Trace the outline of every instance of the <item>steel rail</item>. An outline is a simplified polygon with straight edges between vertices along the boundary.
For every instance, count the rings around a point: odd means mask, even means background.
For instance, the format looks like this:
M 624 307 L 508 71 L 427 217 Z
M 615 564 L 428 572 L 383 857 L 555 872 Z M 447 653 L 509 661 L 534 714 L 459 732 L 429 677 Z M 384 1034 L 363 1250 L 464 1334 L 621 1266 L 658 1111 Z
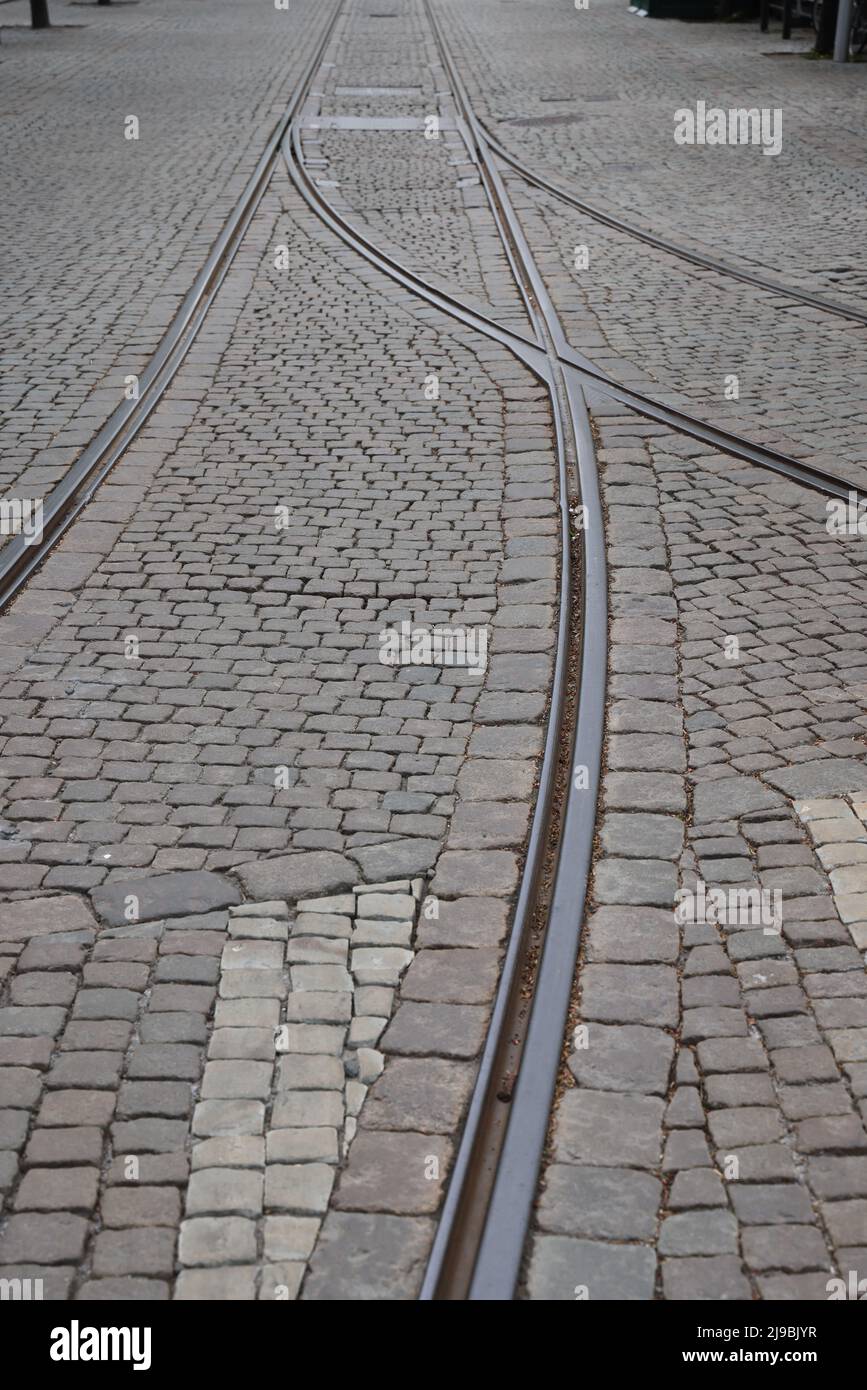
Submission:
M 586 387 L 592 387 L 644 417 L 708 444 L 714 450 L 730 454 L 824 495 L 847 499 L 854 486 L 850 481 L 756 443 L 736 433 L 707 423 L 677 408 L 668 406 L 621 384 L 595 367 L 591 360 L 571 347 L 558 323 L 555 353 L 563 366 L 575 370 Z M 467 307 L 455 296 L 433 285 L 387 252 L 380 250 L 346 218 L 336 211 L 306 171 L 300 145 L 300 133 L 296 123 L 285 138 L 283 150 L 290 176 L 307 204 L 333 232 L 391 278 L 451 316 L 507 346 L 547 382 L 543 349 L 530 339 L 473 308 Z M 530 254 L 519 222 L 512 229 L 515 240 Z M 539 295 L 551 301 L 540 277 Z
M 561 371 L 576 445 L 582 501 L 589 511 L 584 540 L 582 604 L 597 611 L 596 621 L 585 621 L 581 661 L 582 683 L 573 759 L 574 766 L 586 769 L 587 784 L 579 790 L 571 781 L 559 852 L 570 868 L 568 877 L 558 876 L 550 903 L 547 941 L 542 957 L 525 1045 L 533 1055 L 520 1069 L 510 1108 L 512 1116 L 496 1161 L 484 1141 L 486 1129 L 503 1136 L 503 1105 L 496 1106 L 495 1083 L 500 1080 L 506 1023 L 514 1019 L 515 986 L 526 932 L 517 915 L 528 921 L 538 881 L 542 828 L 551 819 L 545 798 L 553 781 L 553 763 L 543 770 L 525 871 L 481 1065 L 420 1297 L 456 1297 L 443 1290 L 466 1282 L 470 1299 L 511 1298 L 517 1278 L 556 1077 L 563 1029 L 550 1029 L 549 1017 L 566 1017 L 578 946 L 576 890 L 589 874 L 604 713 L 606 611 L 604 536 L 594 457 L 582 389 L 589 385 L 652 419 L 821 492 L 844 498 L 852 488 L 848 482 L 710 425 L 617 384 L 569 345 L 477 120 L 466 101 L 464 123 L 500 235 L 532 321 L 543 326 L 548 351 L 440 289 L 379 248 L 330 203 L 304 165 L 300 127 L 295 121 L 282 144 L 289 175 L 305 202 L 327 227 L 370 263 L 428 303 L 509 348 L 547 385 L 555 402 L 555 426 L 562 465 L 562 432 L 557 407 L 556 379 Z M 480 1226 L 479 1211 L 467 1213 L 465 1195 L 488 1183 L 496 1166 L 490 1201 L 491 1221 L 477 1239 L 478 1260 L 472 1280 L 466 1279 L 466 1258 L 453 1253 L 452 1233 L 463 1222 L 470 1228 Z M 440 36 L 438 46 L 459 104 L 463 89 Z M 554 721 L 546 733 L 546 753 L 553 741 Z M 483 1153 L 474 1159 L 473 1149 L 481 1142 Z
M 867 325 L 867 311 L 774 281 L 756 273 L 738 268 L 662 237 L 588 203 L 560 185 L 546 178 L 518 159 L 487 127 L 483 126 L 489 147 L 527 181 L 570 205 L 583 214 L 619 232 L 641 241 L 670 255 L 726 277 L 802 303 L 813 308 Z
M 554 421 L 558 472 L 558 496 L 561 551 L 558 618 L 552 687 L 536 796 L 519 890 L 479 1069 L 420 1299 L 442 1296 L 461 1298 L 469 1291 L 473 1265 L 509 1113 L 509 1106 L 500 1094 L 504 1074 L 517 1063 L 527 1012 L 518 992 L 532 932 L 540 882 L 548 850 L 561 753 L 570 670 L 573 579 L 571 560 L 570 504 L 579 494 L 596 528 L 596 536 L 583 551 L 581 598 L 592 594 L 597 631 L 602 633 L 603 658 L 591 642 L 584 658 L 584 679 L 605 682 L 606 599 L 605 562 L 593 441 L 579 383 L 569 388 L 531 284 L 518 282 L 537 336 L 547 347 L 540 347 L 462 305 L 377 248 L 328 202 L 303 164 L 300 127 L 297 122 L 282 144 L 291 179 L 306 202 L 327 227 L 368 262 L 425 301 L 513 351 L 549 389 Z M 587 759 L 599 772 L 603 700 L 600 693 L 596 706 L 598 754 L 588 747 Z M 578 457 L 580 493 L 570 472 L 569 455 Z M 450 1232 L 459 1227 L 464 1239 L 457 1249 Z M 582 709 L 585 724 L 592 718 L 591 701 Z M 508 233 L 497 210 L 498 225 L 504 238 Z M 440 1292 L 447 1271 L 449 1294 Z M 596 778 L 589 793 L 595 805 Z M 512 261 L 517 279 L 521 266 Z
M 425 1300 L 462 1296 L 455 1282 L 455 1267 L 470 1266 L 468 1296 L 471 1301 L 514 1298 L 551 1109 L 580 937 L 581 918 L 589 879 L 602 752 L 607 668 L 607 585 L 603 517 L 594 446 L 579 373 L 566 366 L 567 343 L 562 327 L 428 0 L 422 2 L 458 108 L 473 140 L 487 198 L 514 270 L 543 323 L 550 356 L 558 368 L 573 429 L 580 499 L 583 506 L 580 662 L 574 736 L 568 755 L 568 780 L 538 969 L 533 982 L 529 1021 L 517 1061 L 517 1082 L 509 1100 L 501 1099 L 495 1062 L 504 1044 L 499 1033 L 510 1022 L 508 993 L 515 982 L 501 976 L 482 1060 L 420 1295 Z M 467 1222 L 467 1192 L 485 1201 L 485 1211 Z M 504 1110 L 493 1142 L 488 1134 L 497 1099 Z M 563 553 L 568 555 L 570 539 L 567 517 Z M 496 1164 L 491 1163 L 492 1145 L 496 1143 Z M 513 932 L 522 928 L 516 914 Z M 586 776 L 575 779 L 579 767 Z
M 43 530 L 37 544 L 28 544 L 22 535 L 14 537 L 0 551 L 0 612 L 21 590 L 29 577 L 45 560 L 143 426 L 171 382 L 197 334 L 229 268 L 268 185 L 284 135 L 294 119 L 310 86 L 310 74 L 318 69 L 342 8 L 343 0 L 336 0 L 314 42 L 313 50 L 284 113 L 269 138 L 264 151 L 207 258 L 141 376 L 137 398 L 121 402 L 56 487 L 43 500 Z
M 827 496 L 846 500 L 855 485 L 848 480 L 757 443 L 737 433 L 709 423 L 681 409 L 666 405 L 645 394 L 620 384 L 569 344 L 541 276 L 537 274 L 533 295 L 547 310 L 558 360 L 562 366 L 576 370 L 585 387 L 592 387 L 646 418 L 701 441 L 716 451 L 727 453 Z M 390 254 L 379 249 L 344 216 L 336 211 L 305 169 L 296 122 L 284 140 L 284 155 L 291 176 L 303 198 L 332 231 L 396 281 L 460 321 L 506 345 L 546 381 L 542 349 L 530 339 L 477 310 L 468 307 L 455 296 L 433 285 Z M 480 161 L 478 140 L 488 143 L 482 125 L 474 115 L 463 123 L 473 139 L 470 149 L 490 199 L 509 198 L 494 161 Z M 494 215 L 510 264 L 515 272 L 515 254 L 534 260 L 516 213 L 505 230 L 495 206 Z M 453 62 L 451 70 L 465 102 L 470 105 Z M 518 280 L 531 320 L 537 314 Z

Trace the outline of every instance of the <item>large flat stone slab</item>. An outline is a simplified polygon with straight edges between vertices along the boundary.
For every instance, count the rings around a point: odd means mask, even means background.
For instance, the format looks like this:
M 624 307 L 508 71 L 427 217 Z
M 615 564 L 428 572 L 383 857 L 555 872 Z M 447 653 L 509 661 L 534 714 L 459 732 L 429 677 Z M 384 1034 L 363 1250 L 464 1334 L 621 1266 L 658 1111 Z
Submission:
M 694 792 L 694 820 L 697 824 L 733 819 L 751 812 L 767 810 L 783 804 L 780 795 L 754 778 L 746 775 L 737 775 L 697 783 Z
M 86 901 L 74 895 L 69 894 L 21 900 L 0 904 L 0 941 L 26 941 L 32 938 L 57 933 L 96 929 L 97 923 Z
M 99 916 L 111 926 L 121 926 L 133 921 L 149 921 L 210 911 L 241 903 L 241 895 L 236 885 L 224 875 L 202 870 L 177 872 L 158 876 L 116 881 L 95 889 L 92 895 L 93 904 Z M 127 916 L 129 897 L 137 898 L 138 906 L 135 916 Z
M 826 758 L 770 770 L 764 774 L 766 780 L 791 797 L 812 797 L 843 794 L 867 789 L 867 764 L 857 760 L 842 758 Z
M 414 1300 L 421 1284 L 428 1251 L 433 1238 L 434 1224 L 429 1218 L 332 1211 L 326 1217 L 302 1294 L 302 1300 L 335 1301 L 353 1301 Z
M 318 850 L 274 857 L 245 864 L 235 870 L 248 895 L 257 900 L 282 899 L 293 901 L 320 896 L 338 891 L 355 884 L 359 876 L 358 867 L 344 856 L 333 851 Z
M 441 849 L 440 841 L 427 838 L 418 838 L 393 841 L 349 850 L 348 854 L 357 864 L 363 879 L 367 882 L 384 882 L 426 873 L 435 863 Z M 355 879 L 360 875 L 356 870 Z

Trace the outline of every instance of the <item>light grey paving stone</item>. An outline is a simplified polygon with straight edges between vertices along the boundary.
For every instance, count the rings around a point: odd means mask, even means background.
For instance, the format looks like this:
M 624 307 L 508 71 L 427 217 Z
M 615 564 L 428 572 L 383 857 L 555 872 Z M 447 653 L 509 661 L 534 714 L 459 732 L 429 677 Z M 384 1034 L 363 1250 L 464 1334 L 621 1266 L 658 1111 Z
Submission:
M 194 1111 L 192 1129 L 194 1135 L 202 1138 L 261 1135 L 264 1129 L 265 1107 L 261 1101 L 250 1099 L 220 1099 L 200 1102 Z
M 368 892 L 357 896 L 357 916 L 364 919 L 404 921 L 413 917 L 415 910 L 415 901 L 410 893 L 390 893 Z
M 458 1004 L 479 1004 L 487 1002 L 494 996 L 498 974 L 498 953 L 488 948 L 463 949 L 452 948 L 433 951 L 421 949 L 412 959 L 401 986 L 401 999 Z
M 677 887 L 677 873 L 674 865 L 659 859 L 625 858 L 607 857 L 599 861 L 594 872 L 594 891 L 597 901 L 602 904 L 664 906 L 673 904 Z
M 355 903 L 355 895 L 351 893 L 342 894 L 303 900 L 297 903 L 298 913 L 336 914 L 341 915 L 354 913 Z
M 435 1055 L 467 1059 L 478 1055 L 484 1042 L 488 1010 L 478 1006 L 424 1003 L 409 1001 L 399 1005 L 392 1020 L 381 1041 L 382 1052 L 406 1055 Z
M 420 837 L 411 839 L 397 840 L 387 843 L 350 849 L 348 855 L 356 861 L 362 877 L 371 883 L 387 881 L 427 873 L 437 861 L 442 846 L 438 840 Z M 354 877 L 359 877 L 357 870 Z
M 671 1211 L 688 1210 L 694 1208 L 726 1207 L 727 1201 L 722 1180 L 719 1174 L 707 1168 L 680 1170 L 675 1176 L 668 1198 L 668 1206 Z
M 354 897 L 349 896 L 350 906 L 345 913 L 315 913 L 304 911 L 299 912 L 292 926 L 292 936 L 314 935 L 337 939 L 350 937 L 352 923 L 352 918 L 349 914 L 354 908 Z
M 228 910 L 229 918 L 244 917 L 284 918 L 289 916 L 289 910 L 286 901 L 274 900 L 244 903 L 237 905 L 230 906 Z
M 177 1280 L 174 1295 L 174 1300 L 203 1302 L 222 1301 L 251 1301 L 256 1298 L 257 1265 L 235 1265 L 212 1269 L 189 1269 L 181 1271 Z
M 744 1260 L 750 1268 L 761 1271 L 776 1270 L 793 1273 L 829 1268 L 830 1257 L 820 1231 L 809 1225 L 794 1225 L 786 1226 L 746 1227 L 742 1236 Z
M 258 1296 L 260 1300 L 290 1301 L 297 1298 L 306 1267 L 304 1262 L 281 1262 L 273 1264 L 266 1264 L 262 1271 Z
M 273 1058 L 275 1050 L 274 1030 L 267 1028 L 219 1028 L 212 1033 L 208 1047 L 208 1060 L 228 1060 L 267 1061 Z
M 262 1212 L 263 1175 L 257 1170 L 229 1168 L 196 1169 L 191 1175 L 186 1195 L 185 1213 L 187 1217 L 217 1214 L 238 1214 L 243 1216 L 256 1217 Z
M 243 1027 L 261 1027 L 273 1030 L 277 1026 L 280 1015 L 280 998 L 239 998 L 237 999 L 218 999 L 215 1008 L 214 1021 L 216 1029 Z
M 289 925 L 287 921 L 276 917 L 257 917 L 233 917 L 229 919 L 228 932 L 230 938 L 254 939 L 278 943 L 286 941 L 289 935 Z
M 233 1136 L 200 1140 L 193 1144 L 191 1152 L 191 1163 L 193 1171 L 210 1168 L 263 1168 L 265 1161 L 265 1141 L 263 1137 L 249 1135 Z
M 286 952 L 287 963 L 291 965 L 310 964 L 318 964 L 346 966 L 349 947 L 348 942 L 339 938 L 293 935 L 289 942 Z
M 686 810 L 687 801 L 682 777 L 674 772 L 611 772 L 605 779 L 603 789 L 604 802 L 608 809 L 626 811 L 680 813 Z
M 272 1073 L 272 1063 L 234 1060 L 230 1061 L 210 1061 L 206 1063 L 201 1085 L 202 1100 L 221 1099 L 242 1099 L 265 1100 L 270 1092 Z
M 273 1129 L 290 1128 L 338 1128 L 342 1125 L 344 1117 L 343 1097 L 336 1091 L 294 1091 L 278 1094 L 273 1102 L 271 1125 Z
M 335 1175 L 333 1166 L 322 1163 L 285 1164 L 268 1162 L 265 1173 L 265 1206 L 267 1211 L 286 1211 L 315 1214 L 322 1213 L 327 1210 Z
M 342 1090 L 345 1078 L 343 1063 L 339 1057 L 331 1055 L 288 1054 L 280 1057 L 277 1076 L 277 1085 L 279 1090 Z
M 299 852 L 250 862 L 239 867 L 237 873 L 247 893 L 256 900 L 276 899 L 293 902 L 316 897 L 350 887 L 359 875 L 355 865 L 341 855 L 328 850 L 300 851 Z
M 168 1301 L 171 1293 L 169 1280 L 131 1276 L 92 1278 L 81 1285 L 75 1295 L 76 1301 L 114 1302 L 133 1302 Z
M 287 1164 L 318 1161 L 335 1164 L 338 1160 L 338 1130 L 333 1127 L 310 1127 L 306 1128 L 285 1128 L 272 1130 L 267 1136 L 266 1143 L 268 1163 Z
M 393 1057 L 382 1075 L 372 1087 L 365 1103 L 364 1121 L 366 1128 L 452 1134 L 457 1131 L 472 1090 L 474 1070 L 469 1064 L 437 1058 Z
M 781 1274 L 759 1275 L 757 1281 L 761 1295 L 764 1300 L 776 1302 L 781 1301 L 827 1301 L 835 1287 L 834 1277 L 826 1271 L 797 1274 Z
M 244 940 L 240 939 L 226 944 L 223 950 L 220 963 L 221 970 L 258 969 L 281 969 L 283 962 L 283 947 L 279 941 L 259 940 Z
M 312 1253 L 319 1233 L 320 1223 L 316 1217 L 285 1216 L 275 1215 L 266 1217 L 264 1225 L 264 1252 L 267 1262 L 290 1261 L 306 1261 Z
M 254 1220 L 235 1215 L 229 1216 L 206 1216 L 184 1219 L 180 1228 L 178 1255 L 181 1265 L 186 1267 L 205 1266 L 219 1267 L 228 1264 L 256 1261 L 256 1224 Z
M 593 1303 L 603 1300 L 622 1301 L 645 1301 L 653 1298 L 656 1258 L 652 1249 L 638 1245 L 614 1245 L 556 1235 L 540 1235 L 534 1240 L 529 1264 L 528 1293 L 531 1300 L 556 1301 L 571 1301 L 588 1299 Z
M 745 1225 L 794 1224 L 813 1224 L 813 1213 L 809 1195 L 805 1187 L 795 1183 L 761 1184 L 752 1185 L 736 1182 L 729 1185 L 729 1195 L 739 1222 Z
M 627 814 L 612 812 L 606 816 L 602 826 L 601 839 L 604 852 L 610 855 L 652 859 L 675 859 L 680 852 L 683 842 L 683 824 L 677 817 L 646 813 Z
M 76 1270 L 71 1266 L 38 1264 L 19 1262 L 13 1265 L 0 1265 L 0 1280 L 20 1280 L 21 1301 L 36 1300 L 41 1294 L 41 1301 L 67 1301 L 70 1297 Z
M 757 811 L 770 810 L 783 804 L 779 794 L 752 777 L 737 775 L 722 778 L 715 781 L 702 781 L 696 785 L 694 793 L 694 819 L 696 824 L 734 818 Z
M 95 1277 L 111 1276 L 120 1277 L 127 1275 L 170 1277 L 174 1269 L 175 1230 L 160 1227 L 99 1231 L 94 1242 L 92 1270 Z

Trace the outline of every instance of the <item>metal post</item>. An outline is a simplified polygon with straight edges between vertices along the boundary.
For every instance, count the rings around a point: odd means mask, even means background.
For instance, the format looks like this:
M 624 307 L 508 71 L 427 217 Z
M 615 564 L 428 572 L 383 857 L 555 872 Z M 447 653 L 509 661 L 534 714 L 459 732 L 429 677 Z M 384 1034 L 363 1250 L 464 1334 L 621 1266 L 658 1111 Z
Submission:
M 760 9 L 760 26 L 761 32 L 767 32 L 769 25 L 769 20 L 770 0 L 761 0 Z
M 787 41 L 791 36 L 792 0 L 783 0 L 782 25 L 782 38 Z
M 36 29 L 50 27 L 50 20 L 48 11 L 47 0 L 30 0 L 31 16 L 31 20 L 32 28 Z
M 849 56 L 849 39 L 852 17 L 852 0 L 839 0 L 833 58 L 834 62 L 845 63 Z

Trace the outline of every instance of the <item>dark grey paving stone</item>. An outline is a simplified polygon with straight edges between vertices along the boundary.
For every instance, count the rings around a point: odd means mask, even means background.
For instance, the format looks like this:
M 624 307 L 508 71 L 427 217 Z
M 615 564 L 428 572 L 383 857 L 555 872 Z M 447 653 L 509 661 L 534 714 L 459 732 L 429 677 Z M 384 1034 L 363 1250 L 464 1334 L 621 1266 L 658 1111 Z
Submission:
M 600 1168 L 554 1163 L 545 1171 L 545 1186 L 539 1204 L 537 1216 L 540 1227 L 549 1232 L 605 1240 L 650 1240 L 654 1238 L 662 1189 L 659 1180 L 648 1174 L 626 1169 Z
M 589 918 L 585 927 L 586 957 L 589 962 L 652 963 L 675 963 L 679 954 L 679 933 L 672 912 L 652 906 L 601 906 Z
M 736 1256 L 724 1256 L 668 1258 L 662 1262 L 663 1289 L 665 1298 L 674 1301 L 730 1301 L 749 1300 L 753 1297 L 750 1285 Z
M 210 871 L 198 870 L 178 872 L 135 879 L 114 881 L 96 888 L 91 895 L 94 907 L 99 916 L 111 926 L 120 927 L 129 923 L 125 914 L 127 897 L 131 895 L 138 899 L 137 921 L 146 922 L 189 913 L 204 913 L 241 902 L 241 895 L 236 885 L 222 875 Z
M 752 777 L 737 775 L 714 780 L 697 782 L 694 792 L 694 820 L 696 824 L 739 817 L 750 812 L 773 809 L 783 803 L 779 794 Z
M 440 841 L 428 838 L 393 840 L 388 843 L 367 846 L 348 850 L 347 855 L 359 866 L 350 882 L 356 882 L 361 879 L 367 882 L 384 882 L 427 873 L 436 862 L 442 847 Z M 324 891 L 331 891 L 339 885 L 333 885 Z
M 600 904 L 612 904 L 670 906 L 673 912 L 678 882 L 677 871 L 674 864 L 662 860 L 650 859 L 604 857 L 597 863 L 594 873 L 594 894 Z
M 608 1090 L 663 1095 L 668 1091 L 675 1041 L 661 1029 L 628 1025 L 610 1026 L 592 1021 L 587 1027 L 587 1046 L 575 1049 L 569 1054 L 568 1065 L 580 1086 L 592 1090 Z
M 849 792 L 859 792 L 867 789 L 867 767 L 863 762 L 844 758 L 825 758 L 770 770 L 763 775 L 767 781 L 791 797 L 813 798 L 839 795 Z
M 383 1073 L 373 1085 L 364 1103 L 364 1127 L 372 1129 L 401 1130 L 447 1134 L 457 1132 L 472 1089 L 475 1069 L 467 1063 L 433 1057 L 419 1058 L 394 1056 L 390 1059 Z
M 657 1258 L 651 1248 L 637 1245 L 614 1245 L 557 1235 L 539 1235 L 533 1240 L 527 1288 L 530 1300 L 559 1301 L 643 1301 L 652 1299 Z
M 415 1299 L 421 1284 L 429 1248 L 433 1238 L 434 1224 L 429 1218 L 333 1211 L 326 1216 L 301 1295 L 302 1300 L 329 1301 L 407 1301 Z
M 615 1092 L 575 1089 L 567 1092 L 562 1099 L 556 1121 L 554 1141 L 555 1157 L 561 1161 L 583 1163 L 591 1166 L 653 1168 L 659 1168 L 662 1146 L 662 1122 L 664 1103 L 658 1097 L 623 1095 Z
M 604 778 L 603 797 L 606 808 L 613 810 L 666 812 L 677 813 L 685 811 L 687 804 L 686 795 L 682 776 L 673 773 L 632 771 L 628 772 L 611 772 Z

